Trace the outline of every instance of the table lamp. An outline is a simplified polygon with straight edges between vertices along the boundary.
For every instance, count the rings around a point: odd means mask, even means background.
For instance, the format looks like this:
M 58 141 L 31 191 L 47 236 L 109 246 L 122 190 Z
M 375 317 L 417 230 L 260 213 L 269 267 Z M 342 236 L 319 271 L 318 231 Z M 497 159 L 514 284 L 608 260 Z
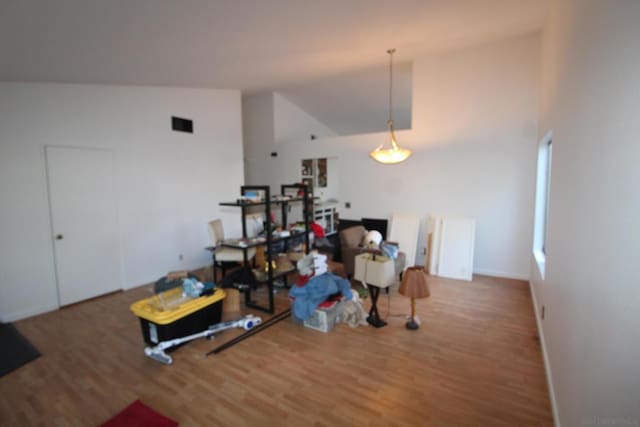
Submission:
M 406 329 L 415 330 L 419 328 L 418 324 L 415 320 L 415 298 L 425 298 L 430 296 L 430 293 L 427 282 L 427 276 L 422 266 L 414 266 L 406 269 L 403 275 L 401 284 L 399 288 L 399 293 L 404 296 L 411 298 L 411 316 L 406 325 Z

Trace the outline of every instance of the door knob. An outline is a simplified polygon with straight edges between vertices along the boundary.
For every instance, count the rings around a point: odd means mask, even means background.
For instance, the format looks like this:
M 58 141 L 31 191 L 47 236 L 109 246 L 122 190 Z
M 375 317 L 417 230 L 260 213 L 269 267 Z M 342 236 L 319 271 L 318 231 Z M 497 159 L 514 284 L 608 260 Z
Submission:
M 61 234 L 59 234 L 55 236 L 56 240 L 63 240 L 64 236 Z

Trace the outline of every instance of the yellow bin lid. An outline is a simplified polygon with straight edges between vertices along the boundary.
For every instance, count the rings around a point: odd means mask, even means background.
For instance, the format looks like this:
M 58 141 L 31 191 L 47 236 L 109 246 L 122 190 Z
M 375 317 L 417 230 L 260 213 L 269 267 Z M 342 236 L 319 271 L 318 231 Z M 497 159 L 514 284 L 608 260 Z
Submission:
M 225 291 L 221 289 L 216 289 L 212 295 L 195 298 L 183 297 L 182 292 L 182 287 L 178 287 L 134 303 L 130 307 L 133 313 L 137 316 L 158 324 L 165 325 L 187 316 L 201 309 L 224 299 L 226 295 Z

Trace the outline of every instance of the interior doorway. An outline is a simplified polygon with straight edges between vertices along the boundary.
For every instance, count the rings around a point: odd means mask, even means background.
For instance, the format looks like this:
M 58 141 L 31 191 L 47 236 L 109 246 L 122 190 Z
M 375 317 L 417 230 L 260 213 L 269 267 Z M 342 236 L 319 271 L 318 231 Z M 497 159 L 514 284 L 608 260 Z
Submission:
M 328 202 L 338 203 L 339 197 L 340 179 L 338 169 L 338 157 L 325 157 L 323 158 L 311 158 L 301 159 L 301 182 L 307 184 L 312 193 L 321 203 Z
M 111 292 L 122 289 L 119 228 L 117 219 L 116 200 L 114 186 L 114 153 L 110 150 L 104 149 L 46 146 L 45 151 L 52 234 L 54 252 L 59 305 L 63 306 Z

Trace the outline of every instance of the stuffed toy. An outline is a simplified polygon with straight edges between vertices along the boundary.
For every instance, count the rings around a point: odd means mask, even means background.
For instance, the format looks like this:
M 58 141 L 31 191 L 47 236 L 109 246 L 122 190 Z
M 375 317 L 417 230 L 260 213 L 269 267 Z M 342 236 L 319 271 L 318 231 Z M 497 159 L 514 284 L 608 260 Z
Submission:
M 299 275 L 296 285 L 300 287 L 304 286 L 314 274 L 314 260 L 312 255 L 309 254 L 297 261 L 297 267 Z

